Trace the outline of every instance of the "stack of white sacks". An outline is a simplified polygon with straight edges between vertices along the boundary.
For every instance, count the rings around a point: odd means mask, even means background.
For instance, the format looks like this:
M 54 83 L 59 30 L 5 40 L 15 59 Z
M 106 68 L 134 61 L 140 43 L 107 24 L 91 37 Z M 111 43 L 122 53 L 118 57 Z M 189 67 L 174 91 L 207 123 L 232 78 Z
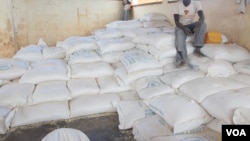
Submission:
M 187 40 L 189 58 L 193 68 L 184 67 L 176 69 L 174 65 L 176 51 L 174 45 L 174 27 L 165 15 L 160 13 L 144 14 L 141 18 L 128 21 L 115 21 L 107 24 L 105 28 L 93 31 L 90 36 L 79 36 L 71 37 L 59 42 L 55 47 L 48 47 L 41 39 L 37 45 L 29 45 L 19 50 L 14 57 L 0 60 L 0 134 L 6 134 L 9 128 L 36 123 L 69 119 L 76 117 L 105 113 L 118 112 L 119 122 L 118 126 L 120 130 L 132 129 L 135 139 L 139 141 L 150 141 L 177 140 L 194 137 L 198 139 L 220 140 L 221 124 L 250 124 L 250 81 L 250 54 L 246 49 L 236 44 L 206 44 L 201 50 L 206 57 L 193 56 L 192 37 Z

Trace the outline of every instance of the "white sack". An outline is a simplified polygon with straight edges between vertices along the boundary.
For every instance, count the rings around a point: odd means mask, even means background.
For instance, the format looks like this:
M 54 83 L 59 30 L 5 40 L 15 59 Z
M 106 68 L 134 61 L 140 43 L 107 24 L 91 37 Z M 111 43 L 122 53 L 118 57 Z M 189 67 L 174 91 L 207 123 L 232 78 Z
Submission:
M 102 54 L 99 50 L 98 52 L 99 54 L 102 58 L 104 62 L 111 63 L 116 63 L 120 61 L 120 57 L 123 53 L 123 51 L 117 51 L 109 52 Z
M 90 141 L 90 140 L 86 134 L 79 130 L 71 128 L 58 128 L 60 129 L 56 129 L 47 134 L 45 137 L 43 137 L 41 141 Z
M 233 124 L 234 111 L 238 108 L 250 108 L 250 87 L 246 88 L 238 89 L 234 90 L 230 90 L 216 93 L 205 98 L 201 103 L 201 104 L 208 113 L 217 119 L 224 121 L 229 124 Z
M 158 32 L 160 33 L 155 33 L 149 34 L 150 40 L 150 45 L 151 45 L 157 48 L 158 49 L 163 50 L 167 50 L 174 47 L 175 49 L 175 34 L 166 32 Z M 192 36 L 188 36 L 185 42 L 187 43 L 186 45 L 187 47 L 192 46 L 193 48 L 193 46 L 190 41 L 192 40 Z
M 233 68 L 232 64 L 227 61 L 221 60 L 216 60 L 214 61 L 208 65 L 207 76 L 214 77 L 228 77 L 236 73 L 235 69 Z
M 3 85 L 13 82 L 10 80 L 1 80 L 0 78 L 0 86 L 4 86 Z
M 172 58 L 176 57 L 176 50 L 174 46 L 170 46 L 166 49 L 157 49 L 155 46 L 149 45 L 148 50 L 149 53 L 153 55 L 153 56 L 159 60 L 162 60 L 166 58 Z M 193 52 L 193 49 L 191 48 L 192 49 L 191 51 L 187 51 L 191 53 Z M 187 49 L 189 49 L 188 47 Z
M 210 129 L 219 133 L 222 133 L 222 125 L 226 125 L 230 124 L 225 122 L 225 121 L 218 119 L 214 119 L 210 121 L 206 126 Z
M 30 105 L 42 103 L 48 102 L 59 101 L 66 101 L 72 98 L 69 91 L 66 85 L 66 81 L 44 81 L 46 82 L 42 82 L 38 84 L 37 83 L 35 90 L 30 98 L 31 98 L 29 102 Z
M 163 33 L 157 33 L 149 34 L 150 41 L 150 45 L 151 45 L 157 48 L 158 49 L 163 50 L 167 50 L 173 47 L 175 47 L 175 34 L 171 34 L 165 33 L 161 32 Z
M 141 99 L 150 99 L 156 96 L 158 96 L 169 93 L 173 93 L 175 91 L 170 86 L 162 82 L 159 78 L 160 77 L 151 76 L 148 76 L 141 78 L 135 81 L 135 88 L 134 88 L 137 92 Z
M 12 122 L 11 127 L 15 127 L 18 126 L 31 124 L 36 123 L 51 121 L 62 120 L 69 119 L 69 113 L 68 102 L 64 102 L 51 102 L 34 105 L 30 106 L 18 107 L 15 109 L 16 111 L 15 115 Z
M 232 44 L 205 44 L 204 47 L 201 48 L 201 52 L 205 55 L 215 60 L 223 60 L 228 61 L 233 63 L 245 60 L 250 59 L 250 54 L 247 49 L 238 45 L 234 43 Z
M 203 57 L 199 57 L 193 54 L 189 54 L 188 56 L 189 62 L 192 66 L 194 68 L 199 69 L 206 73 L 207 73 L 208 69 L 208 67 L 214 60 L 210 58 L 205 56 Z
M 74 37 L 70 37 L 64 40 L 59 46 L 62 47 L 66 50 L 66 54 L 70 54 L 74 52 L 78 51 L 82 49 L 89 50 L 93 50 L 98 49 L 98 45 L 96 44 L 96 40 L 94 36 L 72 36 Z
M 241 73 L 250 75 L 250 60 L 243 60 L 245 61 L 240 61 L 235 63 L 233 66 L 236 71 Z
M 162 95 L 151 99 L 146 101 L 146 102 L 149 106 L 155 113 L 163 118 L 173 129 L 174 134 L 180 133 L 182 132 L 186 132 L 198 127 L 203 124 L 205 124 L 211 120 L 211 118 L 209 114 L 198 104 L 187 100 L 180 96 L 173 94 L 169 94 L 167 95 Z
M 109 28 L 111 29 L 107 28 L 101 28 L 103 29 L 98 29 L 92 33 L 95 37 L 97 41 L 98 40 L 107 39 L 111 39 L 120 38 L 124 36 L 122 31 L 121 31 L 118 29 L 113 29 Z
M 136 91 L 132 90 L 128 91 L 121 92 L 117 94 L 120 98 L 121 101 L 130 100 L 139 100 L 140 98 L 137 93 Z
M 97 43 L 99 47 L 102 54 L 115 51 L 122 51 L 130 49 L 135 47 L 135 45 L 136 44 L 132 43 L 132 39 L 127 37 L 122 37 L 124 38 L 108 39 L 104 39 L 97 41 Z
M 156 48 L 156 47 L 151 45 L 149 46 L 149 50 L 150 54 L 151 54 L 155 57 L 160 60 L 162 60 L 166 58 L 171 58 L 176 57 L 176 49 L 173 43 L 173 45 L 167 45 L 164 43 L 163 42 L 164 48 L 160 49 Z M 195 48 L 191 45 L 192 44 L 188 42 L 186 45 L 187 50 L 187 54 L 189 55 L 193 53 L 194 49 Z
M 150 39 L 149 34 L 147 33 L 143 33 L 141 34 L 140 34 L 136 36 L 133 38 L 132 42 L 136 44 L 149 45 L 151 40 Z
M 14 115 L 14 113 L 11 108 L 4 107 L 0 107 L 0 134 L 6 134 L 9 129 L 12 119 Z
M 64 59 L 66 56 L 66 52 L 64 48 L 60 47 L 47 47 L 43 48 L 43 59 Z
M 180 70 L 189 69 L 191 68 L 187 65 L 182 66 L 184 67 L 176 67 L 176 63 L 170 63 L 166 64 L 163 66 L 164 74 L 167 73 L 176 71 Z
M 160 32 L 161 30 L 161 28 L 153 28 L 155 27 L 151 28 L 146 28 L 140 27 L 142 28 L 130 28 L 120 29 L 124 34 L 125 38 L 126 37 L 134 38 L 140 35 L 142 35 L 155 32 Z
M 142 23 L 138 20 L 134 19 L 135 20 L 120 21 L 116 21 L 106 24 L 105 27 L 107 27 L 109 29 L 117 28 L 118 29 L 125 29 L 123 28 L 128 29 L 132 29 L 130 28 L 134 29 L 138 28 L 143 27 Z
M 157 20 L 159 21 L 148 21 L 142 22 L 143 26 L 143 27 L 147 28 L 158 27 L 158 28 L 163 27 L 168 27 L 173 25 L 169 22 L 167 21 Z
M 132 42 L 134 43 L 141 44 L 148 44 L 158 49 L 163 50 L 170 50 L 171 48 L 175 48 L 175 35 L 173 33 L 163 32 L 154 32 L 150 33 L 150 32 L 148 33 L 140 34 L 133 38 Z M 189 36 L 186 41 L 187 43 L 192 40 L 192 36 Z
M 155 115 L 155 114 L 152 110 L 148 108 L 148 106 L 144 104 L 141 100 L 137 100 L 131 101 L 127 100 L 129 101 L 120 101 L 116 103 L 113 104 L 116 109 L 118 113 L 119 119 L 119 124 L 118 126 L 120 130 L 130 129 L 132 128 L 135 121 L 149 116 Z
M 37 45 L 43 48 L 46 47 L 48 47 L 46 42 L 41 38 L 40 38 Z
M 250 123 L 250 110 L 249 106 L 248 108 L 241 107 L 243 108 L 237 108 L 234 112 L 233 120 L 234 124 L 243 125 L 241 124 L 249 125 Z
M 250 75 L 246 74 L 239 73 L 235 74 L 229 77 L 229 78 L 242 83 L 245 84 L 250 87 L 250 80 L 249 82 L 250 78 Z
M 0 92 L 0 106 L 8 106 L 12 107 L 24 105 L 28 104 L 28 98 L 31 94 L 32 95 L 34 88 L 35 90 L 35 85 L 31 84 L 22 84 L 13 82 L 5 85 L 1 87 Z
M 96 78 L 106 76 L 113 75 L 114 71 L 114 70 L 110 65 L 109 63 L 103 62 L 94 62 L 90 63 L 85 63 L 71 64 L 71 78 Z
M 91 78 L 83 78 L 81 79 L 71 79 L 67 81 L 67 86 L 70 92 L 72 98 L 82 95 L 89 94 L 98 94 L 100 91 L 100 89 L 95 79 Z
M 148 141 L 155 137 L 160 136 L 166 136 L 174 134 L 172 132 L 172 131 L 171 127 L 166 123 L 166 121 L 159 116 L 157 115 L 152 115 L 154 116 L 147 117 L 140 119 L 139 119 L 133 124 L 133 128 L 132 132 L 134 136 L 134 138 L 138 141 Z
M 23 75 L 19 81 L 20 83 L 24 83 L 37 84 L 45 81 L 60 80 L 67 80 L 69 77 L 68 67 L 65 61 L 60 59 L 50 59 L 46 60 L 40 61 L 34 64 L 32 64 L 33 68 L 23 74 Z
M 125 85 L 120 85 L 116 78 L 117 77 L 115 77 L 113 75 L 109 76 L 101 77 L 97 78 L 97 81 L 99 85 L 98 85 L 100 88 L 100 94 L 111 93 L 118 93 L 124 91 L 132 90 L 132 89 L 130 85 L 123 84 Z
M 84 63 L 88 63 L 102 61 L 102 59 L 98 54 L 96 51 L 92 50 L 85 50 L 81 49 L 83 50 L 79 50 L 75 52 L 74 52 L 67 57 L 68 62 L 69 64 Z
M 180 94 L 183 96 L 187 97 L 199 103 L 208 96 L 213 94 L 227 90 L 237 89 L 245 87 L 247 87 L 247 85 L 245 85 L 239 82 L 235 81 L 234 80 L 221 77 L 205 77 L 203 78 L 198 78 L 190 81 L 183 84 L 179 87 Z
M 148 53 L 149 49 L 148 48 L 149 46 L 145 44 L 136 44 L 136 46 L 135 47 L 140 50 L 145 51 L 143 52 Z
M 116 102 L 120 101 L 120 97 L 115 94 L 103 94 L 101 95 L 84 95 L 77 97 L 76 97 L 70 101 L 69 105 L 71 114 L 70 116 L 71 118 L 74 117 L 85 116 L 95 114 L 97 114 L 109 112 L 116 112 L 116 109 L 113 107 L 112 102 L 116 103 Z
M 0 79 L 7 80 L 11 80 L 19 78 L 26 72 L 27 72 L 30 67 L 30 63 L 29 65 L 28 61 L 18 59 L 10 58 L 2 58 L 4 59 L 0 59 Z
M 121 57 L 121 61 L 124 66 L 126 69 L 128 73 L 130 73 L 145 70 L 150 69 L 154 69 L 161 68 L 161 65 L 156 58 L 155 58 L 151 55 L 139 50 L 137 51 L 131 51 L 124 53 Z
M 166 73 L 164 75 L 160 76 L 160 79 L 165 83 L 171 86 L 176 89 L 180 87 L 183 84 L 192 80 L 199 78 L 205 77 L 205 73 L 199 70 L 195 69 L 181 69 L 183 70 L 178 70 Z
M 164 66 L 168 64 L 172 64 L 170 63 L 174 64 L 176 62 L 176 58 L 174 57 L 166 57 L 160 60 L 159 61 L 162 66 Z
M 127 72 L 126 68 L 122 65 L 117 68 L 116 67 L 114 74 L 115 72 L 114 76 L 121 81 L 126 84 L 129 84 L 138 79 L 144 77 L 148 76 L 157 75 L 155 76 L 161 75 L 163 74 L 163 70 L 162 68 L 154 69 L 148 69 L 144 70 L 131 73 L 127 73 Z
M 26 60 L 24 61 L 34 62 L 41 61 L 43 58 L 43 52 L 42 54 L 43 47 L 38 45 L 31 45 L 24 47 L 17 51 L 17 52 L 13 57 L 13 58 L 17 59 Z

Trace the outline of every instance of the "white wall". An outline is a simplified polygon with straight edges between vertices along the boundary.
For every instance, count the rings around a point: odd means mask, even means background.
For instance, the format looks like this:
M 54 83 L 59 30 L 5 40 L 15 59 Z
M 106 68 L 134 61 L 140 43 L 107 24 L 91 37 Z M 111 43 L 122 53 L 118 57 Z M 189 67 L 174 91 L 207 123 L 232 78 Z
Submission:
M 0 0 L 1 5 L 0 6 L 1 11 L 0 14 L 0 58 L 3 57 L 9 57 L 13 56 L 16 51 L 16 49 L 13 41 L 12 26 L 11 21 L 10 8 L 9 1 L 7 0 Z
M 45 42 L 51 46 L 55 44 L 56 41 L 64 40 L 66 38 L 71 36 L 84 35 L 88 35 L 92 29 L 99 28 L 112 21 L 119 19 L 120 15 L 121 1 L 99 0 L 12 0 L 14 8 L 13 9 L 17 35 L 17 42 L 18 46 L 24 46 L 33 43 L 33 44 L 38 42 L 39 38 L 42 38 Z

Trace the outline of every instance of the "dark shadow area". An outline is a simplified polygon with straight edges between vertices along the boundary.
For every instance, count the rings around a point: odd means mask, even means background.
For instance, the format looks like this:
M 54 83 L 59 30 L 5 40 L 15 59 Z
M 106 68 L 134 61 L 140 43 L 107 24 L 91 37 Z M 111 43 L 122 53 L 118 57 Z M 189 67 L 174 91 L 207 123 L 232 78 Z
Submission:
M 41 141 L 43 137 L 47 135 L 50 132 L 56 129 L 61 128 L 71 128 L 80 130 L 87 135 L 90 140 L 93 141 L 135 141 L 135 140 L 132 133 L 132 129 L 128 130 L 119 130 L 118 125 L 119 125 L 118 114 L 116 113 L 108 113 L 110 114 L 99 115 L 95 115 L 87 117 L 83 117 L 62 121 L 55 121 L 30 125 L 22 126 L 10 129 L 6 135 L 0 135 L 0 141 Z

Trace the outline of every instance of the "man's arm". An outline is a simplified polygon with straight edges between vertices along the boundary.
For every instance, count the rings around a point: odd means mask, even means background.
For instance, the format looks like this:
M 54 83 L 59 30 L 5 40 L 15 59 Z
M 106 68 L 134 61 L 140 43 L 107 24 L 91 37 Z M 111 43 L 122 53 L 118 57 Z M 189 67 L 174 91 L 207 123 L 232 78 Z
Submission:
M 179 14 L 174 14 L 174 19 L 176 27 L 177 27 L 183 30 L 186 35 L 191 35 L 192 33 L 192 31 L 188 28 L 187 28 L 182 24 L 179 22 Z
M 202 10 L 199 10 L 198 13 L 199 18 L 198 23 L 202 24 L 204 22 L 205 18 L 204 14 Z
M 198 32 L 200 30 L 201 26 L 204 22 L 205 21 L 205 17 L 203 12 L 204 11 L 200 10 L 197 12 L 199 17 L 198 21 L 196 25 L 196 31 L 194 32 Z

